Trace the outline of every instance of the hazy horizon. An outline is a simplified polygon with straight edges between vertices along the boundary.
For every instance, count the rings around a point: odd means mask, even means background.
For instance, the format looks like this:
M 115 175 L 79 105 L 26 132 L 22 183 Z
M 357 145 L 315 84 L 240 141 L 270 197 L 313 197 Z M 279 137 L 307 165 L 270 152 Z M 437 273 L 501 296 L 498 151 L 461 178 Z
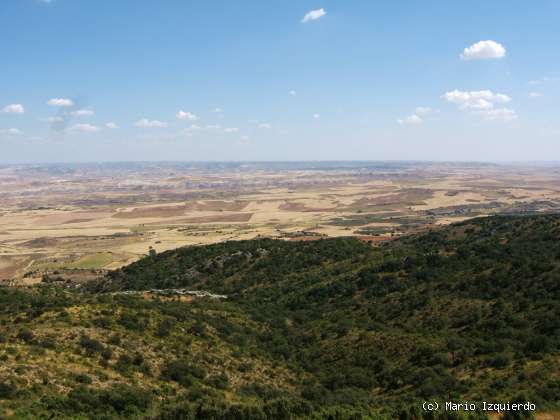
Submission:
M 336 163 L 347 164 L 369 164 L 378 163 L 409 164 L 445 164 L 462 165 L 472 164 L 476 165 L 519 166 L 553 166 L 560 165 L 560 161 L 549 160 L 533 161 L 498 161 L 436 160 L 409 160 L 391 159 L 369 160 L 348 159 L 342 160 L 315 160 L 317 159 L 297 160 L 292 160 L 125 160 L 57 161 L 48 162 L 44 161 L 30 162 L 20 162 L 4 163 L 0 162 L 0 167 L 25 166 L 45 166 L 68 165 L 102 165 L 135 164 L 266 164 L 303 164 L 307 163 L 316 164 L 332 164 Z

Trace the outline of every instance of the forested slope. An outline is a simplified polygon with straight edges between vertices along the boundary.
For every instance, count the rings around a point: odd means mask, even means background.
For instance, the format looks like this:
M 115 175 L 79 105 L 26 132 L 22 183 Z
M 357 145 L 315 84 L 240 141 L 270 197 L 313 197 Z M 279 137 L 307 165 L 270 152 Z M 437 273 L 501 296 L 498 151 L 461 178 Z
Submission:
M 307 242 L 289 242 L 264 239 L 185 248 L 150 256 L 90 285 L 87 292 L 71 293 L 50 287 L 27 292 L 0 290 L 1 305 L 0 399 L 9 412 L 32 416 L 47 413 L 61 416 L 80 415 L 167 418 L 328 418 L 419 418 L 420 402 L 426 399 L 506 401 L 529 398 L 541 411 L 560 408 L 560 216 L 549 215 L 532 216 L 499 216 L 472 220 L 419 235 L 400 238 L 376 248 L 353 239 L 329 239 Z M 162 298 L 157 296 L 122 296 L 119 291 L 173 288 L 204 290 L 229 296 L 226 300 Z M 53 368 L 62 359 L 66 368 Z M 41 397 L 33 404 L 28 396 Z

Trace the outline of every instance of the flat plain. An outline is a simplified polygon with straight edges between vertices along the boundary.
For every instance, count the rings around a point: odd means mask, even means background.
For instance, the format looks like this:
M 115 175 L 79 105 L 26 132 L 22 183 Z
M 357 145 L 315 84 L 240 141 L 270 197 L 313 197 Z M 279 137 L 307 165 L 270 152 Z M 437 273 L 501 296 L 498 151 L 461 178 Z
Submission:
M 117 268 L 135 261 L 152 249 L 159 252 L 187 245 L 196 245 L 260 237 L 284 238 L 288 240 L 314 240 L 322 237 L 355 236 L 373 243 L 474 217 L 502 213 L 560 212 L 560 165 L 517 165 L 393 162 L 214 163 L 127 163 L 0 166 L 0 281 L 16 284 L 27 284 L 41 281 L 45 276 L 76 280 L 91 278 L 106 270 Z

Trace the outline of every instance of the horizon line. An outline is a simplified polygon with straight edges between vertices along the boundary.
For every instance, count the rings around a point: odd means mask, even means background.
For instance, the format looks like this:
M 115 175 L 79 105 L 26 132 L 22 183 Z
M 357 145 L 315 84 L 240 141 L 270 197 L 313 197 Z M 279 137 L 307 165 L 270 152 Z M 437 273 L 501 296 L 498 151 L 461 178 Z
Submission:
M 114 160 L 70 161 L 16 162 L 0 162 L 0 167 L 13 166 L 30 166 L 37 165 L 41 166 L 54 165 L 89 165 L 118 164 L 145 163 L 175 164 L 179 163 L 186 164 L 222 164 L 226 163 L 231 164 L 271 164 L 294 163 L 420 163 L 431 164 L 435 163 L 468 164 L 491 164 L 500 165 L 523 164 L 560 164 L 560 160 L 506 160 L 502 161 L 488 160 L 440 160 L 418 159 L 303 159 L 299 160 Z

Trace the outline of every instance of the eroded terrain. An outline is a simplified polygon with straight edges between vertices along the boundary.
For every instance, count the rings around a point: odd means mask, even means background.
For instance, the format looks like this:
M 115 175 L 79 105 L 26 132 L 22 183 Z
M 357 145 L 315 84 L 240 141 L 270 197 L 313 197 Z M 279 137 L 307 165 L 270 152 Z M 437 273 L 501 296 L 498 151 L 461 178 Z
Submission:
M 183 246 L 259 237 L 281 237 L 290 240 L 310 240 L 326 236 L 359 236 L 368 241 L 376 242 L 400 235 L 477 216 L 499 213 L 550 212 L 560 210 L 560 166 L 525 166 L 470 164 L 357 162 L 312 163 L 147 163 L 13 166 L 0 167 L 0 280 L 21 283 L 31 283 L 50 278 L 86 279 L 97 276 L 100 271 L 119 267 L 134 261 L 152 249 L 158 252 Z

